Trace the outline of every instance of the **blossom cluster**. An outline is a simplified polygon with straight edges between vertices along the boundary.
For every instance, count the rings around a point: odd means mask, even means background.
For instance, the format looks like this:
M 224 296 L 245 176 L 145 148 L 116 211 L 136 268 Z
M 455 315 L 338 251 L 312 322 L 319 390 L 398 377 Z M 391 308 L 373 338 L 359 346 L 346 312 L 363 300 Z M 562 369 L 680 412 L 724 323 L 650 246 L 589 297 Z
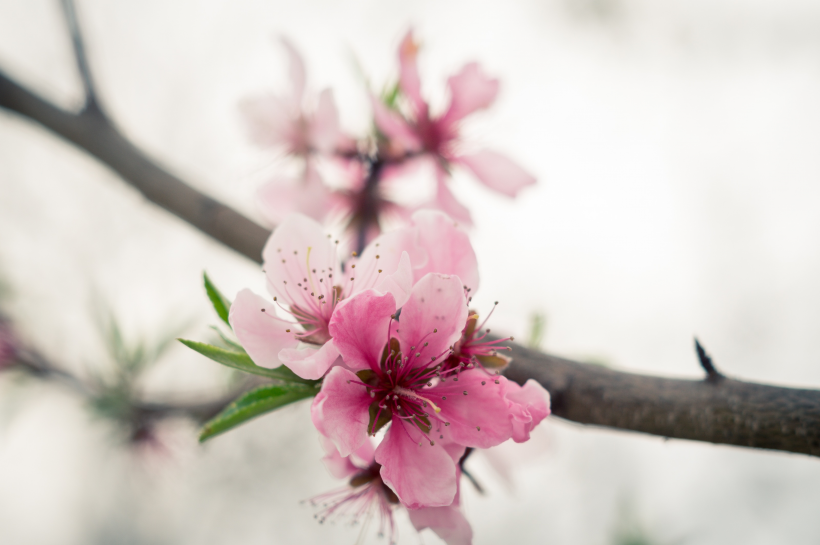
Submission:
M 475 313 L 469 310 L 470 295 L 478 288 L 477 259 L 467 235 L 453 220 L 439 210 L 416 211 L 408 226 L 379 235 L 362 253 L 340 263 L 339 242 L 328 237 L 319 223 L 303 215 L 289 215 L 271 236 L 264 250 L 264 268 L 271 301 L 246 289 L 239 293 L 231 308 L 229 321 L 240 343 L 258 366 L 273 368 L 283 364 L 303 379 L 321 380 L 321 388 L 312 405 L 310 414 L 327 450 L 326 462 L 334 476 L 349 477 L 352 491 L 325 499 L 327 514 L 369 509 L 377 505 L 385 527 L 393 528 L 391 513 L 394 505 L 408 508 L 411 520 L 418 529 L 430 527 L 449 543 L 470 543 L 471 529 L 459 509 L 459 463 L 467 449 L 486 449 L 507 441 L 526 442 L 533 427 L 549 414 L 548 393 L 533 380 L 520 387 L 498 373 L 510 361 L 501 354 L 503 341 L 488 339 Z M 373 437 L 382 437 L 374 449 Z
M 500 374 L 511 361 L 505 339 L 493 338 L 470 304 L 479 284 L 477 257 L 463 226 L 471 223 L 470 214 L 447 187 L 451 172 L 463 167 L 492 190 L 511 197 L 536 180 L 507 157 L 491 150 L 466 151 L 460 132 L 462 120 L 494 103 L 500 85 L 472 62 L 448 80 L 450 101 L 442 113 L 434 113 L 422 94 L 417 62 L 418 46 L 409 32 L 399 46 L 399 80 L 386 94 L 371 97 L 374 133 L 358 140 L 343 132 L 331 91 L 325 89 L 315 101 L 308 97 L 304 63 L 290 42 L 283 42 L 290 58 L 292 90 L 284 95 L 259 97 L 242 103 L 253 137 L 259 144 L 283 150 L 301 166 L 301 176 L 275 179 L 261 188 L 258 196 L 264 216 L 276 227 L 262 252 L 268 299 L 245 288 L 230 305 L 205 279 L 210 298 L 237 338 L 239 353 L 191 342 L 186 344 L 223 363 L 274 378 L 292 384 L 250 392 L 226 410 L 226 420 L 217 418 L 204 428 L 203 439 L 237 424 L 240 410 L 249 418 L 259 413 L 259 399 L 268 395 L 269 408 L 312 396 L 311 418 L 325 451 L 324 463 L 335 477 L 349 480 L 345 487 L 313 499 L 322 506 L 316 517 L 350 516 L 354 519 L 378 516 L 382 532 L 395 539 L 394 509 L 403 507 L 417 530 L 430 528 L 450 545 L 466 545 L 472 542 L 472 531 L 460 507 L 460 479 L 467 454 L 511 441 L 522 443 L 549 413 L 549 394 L 532 379 L 521 387 Z M 425 164 L 431 170 L 436 189 L 428 201 L 413 206 L 391 198 L 388 190 Z M 344 183 L 327 185 L 323 177 L 329 164 L 345 175 Z M 334 218 L 343 218 L 341 240 L 326 233 Z M 392 215 L 395 228 L 385 229 Z
M 291 88 L 283 94 L 267 94 L 248 99 L 242 105 L 251 137 L 260 146 L 277 149 L 300 162 L 299 176 L 278 176 L 261 187 L 258 194 L 261 212 L 272 225 L 278 225 L 289 213 L 298 212 L 322 222 L 332 218 L 358 237 L 358 250 L 377 236 L 386 223 L 405 223 L 416 209 L 439 209 L 466 226 L 472 223 L 471 215 L 450 190 L 448 182 L 454 169 L 465 169 L 492 191 L 514 198 L 522 188 L 536 183 L 533 176 L 505 155 L 489 149 L 470 149 L 461 134 L 461 123 L 471 115 L 492 105 L 499 92 L 499 80 L 487 76 L 477 63 L 469 63 L 448 80 L 449 104 L 442 112 L 434 113 L 422 93 L 417 61 L 419 46 L 409 31 L 400 44 L 398 55 L 398 82 L 379 97 L 371 92 L 374 133 L 357 139 L 343 131 L 331 89 L 325 89 L 316 98 L 308 93 L 305 64 L 291 42 L 282 40 L 290 61 Z M 392 189 L 413 182 L 412 174 L 424 168 L 432 169 L 435 190 L 419 204 L 411 204 L 397 197 Z

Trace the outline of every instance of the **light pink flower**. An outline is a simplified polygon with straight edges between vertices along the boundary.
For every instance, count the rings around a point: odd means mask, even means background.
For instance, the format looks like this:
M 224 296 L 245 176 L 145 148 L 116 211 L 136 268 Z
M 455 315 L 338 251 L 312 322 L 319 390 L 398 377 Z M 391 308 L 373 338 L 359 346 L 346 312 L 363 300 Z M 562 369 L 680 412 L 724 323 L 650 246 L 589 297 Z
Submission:
M 306 79 L 304 63 L 294 46 L 286 39 L 282 37 L 281 42 L 289 55 L 291 88 L 284 96 L 270 93 L 263 96 L 247 99 L 240 104 L 240 109 L 246 118 L 252 139 L 262 146 L 282 147 L 288 154 L 305 157 L 314 154 L 325 154 L 333 152 L 341 137 L 338 114 L 333 98 L 332 91 L 328 89 L 321 92 L 315 105 L 308 102 L 306 95 Z
M 312 504 L 322 506 L 317 515 L 320 523 L 332 517 L 350 517 L 354 523 L 371 518 L 375 511 L 379 519 L 379 536 L 389 535 L 390 543 L 396 543 L 397 534 L 392 512 L 401 505 L 397 496 L 381 478 L 381 465 L 375 461 L 373 443 L 368 439 L 350 456 L 342 457 L 331 441 L 324 437 L 320 436 L 326 455 L 323 460 L 330 473 L 338 479 L 348 479 L 348 486 L 311 499 Z M 472 529 L 459 508 L 458 493 L 454 502 L 449 506 L 409 510 L 410 519 L 416 529 L 420 531 L 426 528 L 430 528 L 449 545 L 470 545 L 472 538 Z
M 392 294 L 367 290 L 339 305 L 331 320 L 330 331 L 346 367 L 334 367 L 326 376 L 312 407 L 312 419 L 319 432 L 331 439 L 342 456 L 350 455 L 366 441 L 368 435 L 390 421 L 390 426 L 374 457 L 381 466 L 381 477 L 410 509 L 452 505 L 457 489 L 457 462 L 466 447 L 487 448 L 499 444 L 512 436 L 511 405 L 506 398 L 506 378 L 490 377 L 480 369 L 442 371 L 441 365 L 449 355 L 453 344 L 459 339 L 467 317 L 466 299 L 462 282 L 458 277 L 429 273 L 416 283 L 396 322 L 396 302 Z
M 404 251 L 408 251 L 413 269 L 414 283 L 430 272 L 459 276 L 464 283 L 464 287 L 473 292 L 478 289 L 479 283 L 477 259 L 467 233 L 454 221 L 443 212 L 429 209 L 416 211 L 409 219 L 409 226 L 383 234 L 378 241 L 381 256 L 390 256 L 394 260 Z
M 477 111 L 489 107 L 495 100 L 499 87 L 498 80 L 487 77 L 476 63 L 469 63 L 457 74 L 449 78 L 450 100 L 448 108 L 440 115 L 431 115 L 429 106 L 422 96 L 416 59 L 418 47 L 413 39 L 412 32 L 408 32 L 399 48 L 400 76 L 400 87 L 410 106 L 404 117 L 377 100 L 373 101 L 375 121 L 380 131 L 388 138 L 387 151 L 393 155 L 410 155 L 423 154 L 434 159 L 436 164 L 438 187 L 434 204 L 456 219 L 466 223 L 470 222 L 469 212 L 455 199 L 446 184 L 450 166 L 459 165 L 468 169 L 483 183 L 492 190 L 514 197 L 522 188 L 535 183 L 535 178 L 506 156 L 490 150 L 466 154 L 460 150 L 459 125 L 464 118 Z
M 336 244 L 315 220 L 295 213 L 284 220 L 268 240 L 263 255 L 268 290 L 273 297 L 273 303 L 246 289 L 239 293 L 231 308 L 229 320 L 240 342 L 257 365 L 270 368 L 284 364 L 303 379 L 317 379 L 323 376 L 339 356 L 331 337 L 328 325 L 338 303 L 356 293 L 373 288 L 380 292 L 390 292 L 401 302 L 407 299 L 412 283 L 412 270 L 407 252 L 381 256 L 377 246 L 371 245 L 344 274 L 341 270 Z M 277 309 L 291 316 L 289 320 L 278 316 Z
M 305 166 L 304 175 L 302 180 L 284 177 L 278 177 L 262 185 L 257 192 L 257 200 L 260 211 L 269 224 L 274 226 L 278 225 L 289 215 L 293 213 L 301 213 L 322 223 L 333 209 L 340 207 L 343 199 L 324 184 L 313 162 L 308 161 Z

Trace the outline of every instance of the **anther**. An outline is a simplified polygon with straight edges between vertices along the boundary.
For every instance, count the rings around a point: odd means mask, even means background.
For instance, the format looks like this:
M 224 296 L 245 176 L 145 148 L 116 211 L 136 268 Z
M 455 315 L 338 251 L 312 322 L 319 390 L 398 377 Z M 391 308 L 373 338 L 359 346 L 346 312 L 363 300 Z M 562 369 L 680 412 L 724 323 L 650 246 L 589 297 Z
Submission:
M 358 256 L 358 253 L 355 251 L 354 251 L 350 254 L 354 257 Z
M 292 331 L 290 329 L 286 329 L 287 334 L 288 333 Z
M 448 422 L 443 423 L 446 425 L 444 426 L 448 426 L 451 424 Z
M 466 395 L 464 396 L 468 395 L 468 393 L 465 389 L 465 391 L 463 391 L 463 395 Z
M 495 380 L 495 382 L 494 380 L 495 384 L 499 384 L 500 383 L 499 380 Z
M 511 336 L 510 339 L 510 341 L 514 341 L 514 337 Z
M 437 328 L 434 328 L 433 333 L 437 333 Z
M 434 446 L 435 445 L 434 441 L 431 440 L 430 442 L 430 446 Z
M 482 386 L 486 384 L 485 380 L 484 382 L 483 380 L 481 383 Z
M 382 273 L 382 269 L 378 269 L 378 273 Z
M 263 308 L 259 310 L 261 310 L 261 312 L 265 312 L 265 309 Z
M 476 427 L 477 431 L 481 431 L 481 430 L 480 426 L 478 426 Z
M 442 396 L 442 400 L 446 400 L 446 396 Z

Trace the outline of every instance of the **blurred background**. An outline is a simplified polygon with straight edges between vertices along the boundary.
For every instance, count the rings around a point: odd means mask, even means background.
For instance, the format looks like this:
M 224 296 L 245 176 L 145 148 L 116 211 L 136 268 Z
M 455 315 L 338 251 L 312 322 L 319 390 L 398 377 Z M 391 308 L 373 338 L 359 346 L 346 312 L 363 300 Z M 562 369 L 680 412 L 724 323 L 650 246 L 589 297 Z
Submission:
M 77 7 L 101 101 L 122 131 L 169 170 L 255 218 L 254 190 L 277 169 L 277 156 L 251 145 L 236 106 L 243 97 L 287 88 L 287 60 L 275 37 L 286 34 L 304 54 L 313 91 L 332 86 L 345 128 L 357 134 L 368 130 L 369 110 L 359 69 L 377 89 L 397 74 L 396 47 L 411 25 L 422 44 L 420 67 L 424 94 L 443 107 L 446 77 L 473 59 L 502 81 L 501 99 L 463 133 L 510 155 L 540 179 L 515 202 L 495 196 L 467 176 L 455 180 L 454 192 L 472 211 L 482 282 L 474 307 L 485 312 L 499 299 L 492 328 L 525 338 L 536 315 L 545 323 L 541 348 L 555 354 L 645 373 L 694 378 L 702 376 L 691 342 L 696 333 L 725 375 L 789 386 L 820 387 L 820 4 L 805 0 L 564 0 L 472 1 L 318 0 L 126 1 L 78 0 Z M 0 306 L 21 339 L 55 363 L 95 383 L 116 384 L 135 352 L 162 352 L 158 358 L 141 357 L 129 387 L 147 399 L 203 400 L 229 393 L 233 378 L 218 365 L 164 339 L 179 334 L 205 341 L 216 318 L 200 286 L 204 269 L 230 298 L 243 286 L 264 291 L 260 269 L 146 201 L 106 167 L 28 120 L 0 110 L 0 273 L 5 287 Z M 60 385 L 8 372 L 0 376 L 0 544 L 188 544 L 355 543 L 360 529 L 316 524 L 306 499 L 338 486 L 319 462 L 321 451 L 304 402 L 270 414 L 200 447 L 191 421 L 170 418 L 150 430 L 148 441 L 122 429 L 106 403 L 91 401 Z M 472 458 L 467 464 L 486 489 L 484 497 L 465 486 L 463 502 L 478 544 L 807 544 L 820 542 L 820 463 L 814 458 L 673 440 L 591 428 L 553 419 L 544 423 L 532 443 Z M 64 108 L 81 106 L 82 90 L 61 11 L 56 0 L 0 0 L 0 68 Z M 439 543 L 431 533 L 418 538 L 401 515 L 401 543 Z M 363 542 L 378 542 L 371 527 Z

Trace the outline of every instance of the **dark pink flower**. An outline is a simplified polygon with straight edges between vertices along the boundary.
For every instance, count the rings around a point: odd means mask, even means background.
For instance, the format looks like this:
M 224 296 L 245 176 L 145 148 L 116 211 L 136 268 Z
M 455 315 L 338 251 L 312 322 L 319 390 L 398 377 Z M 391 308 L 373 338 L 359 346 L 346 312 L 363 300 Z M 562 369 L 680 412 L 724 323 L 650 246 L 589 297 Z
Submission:
M 416 59 L 418 47 L 413 39 L 412 32 L 408 32 L 399 48 L 400 76 L 400 87 L 409 104 L 404 116 L 377 100 L 373 100 L 375 121 L 379 129 L 388 139 L 386 150 L 387 155 L 410 156 L 421 154 L 434 159 L 437 173 L 437 191 L 434 204 L 455 219 L 467 223 L 471 222 L 469 212 L 455 199 L 446 184 L 450 167 L 456 165 L 465 167 L 490 189 L 513 197 L 524 187 L 535 183 L 535 178 L 506 156 L 490 150 L 483 150 L 473 153 L 464 153 L 461 149 L 459 130 L 461 121 L 472 113 L 489 107 L 495 100 L 499 87 L 498 80 L 487 77 L 476 63 L 469 63 L 457 74 L 449 78 L 450 102 L 446 110 L 438 115 L 432 115 L 429 106 L 422 96 Z
M 375 461 L 373 443 L 368 439 L 353 453 L 347 457 L 342 457 L 331 441 L 320 435 L 326 454 L 323 460 L 330 473 L 336 478 L 349 480 L 347 486 L 310 499 L 312 504 L 322 507 L 316 516 L 321 523 L 330 518 L 339 517 L 349 517 L 354 524 L 362 520 L 368 520 L 376 514 L 379 520 L 379 536 L 389 536 L 391 544 L 397 542 L 397 533 L 392 511 L 402 506 L 397 496 L 381 478 L 381 465 Z M 409 510 L 410 520 L 418 531 L 430 528 L 449 545 L 470 545 L 472 538 L 472 529 L 459 507 L 458 493 L 450 506 Z
M 415 284 L 396 321 L 397 304 L 392 294 L 367 290 L 343 302 L 331 318 L 330 333 L 346 367 L 334 367 L 326 376 L 312 407 L 312 419 L 319 432 L 331 439 L 342 456 L 348 456 L 381 427 L 390 424 L 383 441 L 376 450 L 375 459 L 381 466 L 381 477 L 410 509 L 452 505 L 457 489 L 457 462 L 467 447 L 486 448 L 497 445 L 512 437 L 511 404 L 506 398 L 507 386 L 505 377 L 490 377 L 480 369 L 442 371 L 442 366 L 460 336 L 467 318 L 466 299 L 462 282 L 458 277 L 429 273 Z

